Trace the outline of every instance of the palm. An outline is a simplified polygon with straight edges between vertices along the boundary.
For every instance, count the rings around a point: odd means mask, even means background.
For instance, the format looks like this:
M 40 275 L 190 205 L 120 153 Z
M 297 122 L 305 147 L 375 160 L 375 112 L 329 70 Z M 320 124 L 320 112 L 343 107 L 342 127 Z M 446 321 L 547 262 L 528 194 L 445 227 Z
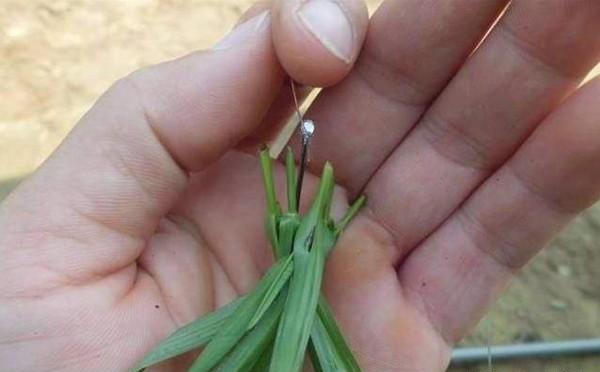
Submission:
M 131 275 L 139 278 L 130 289 L 132 296 L 124 303 L 102 303 L 91 309 L 86 295 L 72 294 L 82 302 L 69 305 L 69 312 L 84 310 L 92 311 L 104 329 L 113 330 L 107 344 L 116 346 L 142 331 L 153 335 L 147 342 L 155 343 L 178 327 L 194 319 L 198 314 L 209 312 L 251 289 L 271 263 L 270 250 L 265 240 L 263 226 L 264 207 L 262 184 L 257 158 L 231 151 L 225 158 L 203 174 L 192 178 L 187 192 L 178 205 L 161 223 L 157 232 L 149 241 L 146 250 L 131 269 L 139 272 L 123 275 L 121 271 L 105 279 L 106 284 L 98 284 L 96 290 L 110 294 L 107 298 L 118 297 L 121 290 L 131 284 Z M 326 291 L 343 327 L 365 370 L 379 371 L 406 368 L 439 369 L 444 362 L 443 355 L 448 348 L 422 314 L 403 298 L 394 267 L 385 263 L 384 257 L 392 248 L 390 238 L 382 227 L 363 215 L 350 226 L 331 257 L 326 274 Z M 113 361 L 119 369 L 125 369 L 147 352 L 147 346 L 128 343 Z M 177 361 L 164 364 L 160 369 L 179 370 L 190 358 L 181 358 Z M 346 207 L 343 195 L 338 195 L 334 212 Z M 318 178 L 308 175 L 305 185 L 309 191 Z M 134 321 L 120 322 L 123 313 L 129 313 Z M 92 338 L 98 329 L 91 328 L 85 334 Z M 439 357 L 432 358 L 432 352 Z
M 272 261 L 269 247 L 265 240 L 263 225 L 264 207 L 263 188 L 257 159 L 242 153 L 232 152 L 204 174 L 194 176 L 185 195 L 179 204 L 161 224 L 160 232 L 152 239 L 147 251 L 140 258 L 140 271 L 149 272 L 159 291 L 152 286 L 139 294 L 144 300 L 139 305 L 139 317 L 144 327 L 155 327 L 161 330 L 175 319 L 172 330 L 194 319 L 197 314 L 213 310 L 252 288 Z M 392 249 L 391 240 L 383 228 L 363 215 L 353 223 L 337 246 L 336 252 L 332 254 L 326 276 L 327 294 L 365 370 L 378 371 L 417 367 L 432 370 L 442 368 L 447 347 L 422 314 L 403 298 L 394 266 L 385 264 L 384 256 Z M 334 213 L 348 207 L 343 196 L 339 194 L 335 199 Z M 318 178 L 308 175 L 305 186 L 309 191 Z M 161 310 L 147 304 L 147 296 L 154 296 Z M 131 350 L 133 354 L 139 355 L 146 350 Z M 130 328 L 141 326 L 131 323 Z
M 38 336 L 46 342 L 29 344 L 26 350 L 44 361 L 44 365 L 55 365 L 66 370 L 128 369 L 143 357 L 149 348 L 180 326 L 230 301 L 253 287 L 272 260 L 263 232 L 264 200 L 258 160 L 251 156 L 233 151 L 206 172 L 192 177 L 186 193 L 169 215 L 163 218 L 156 232 L 145 244 L 144 253 L 134 262 L 123 266 L 117 258 L 106 270 L 109 274 L 101 279 L 47 291 L 41 300 L 31 302 L 31 289 L 19 297 L 20 315 L 34 319 L 40 308 L 53 309 L 45 313 L 43 327 L 34 321 L 28 324 L 35 340 Z M 394 268 L 388 256 L 393 249 L 390 238 L 382 227 L 363 215 L 356 219 L 344 234 L 330 258 L 326 274 L 326 291 L 342 325 L 365 370 L 379 371 L 418 367 L 433 370 L 442 368 L 446 346 L 423 315 L 404 299 Z M 180 370 L 191 361 L 189 356 L 162 364 L 160 370 Z M 339 189 L 332 210 L 337 215 L 348 205 Z M 308 175 L 305 189 L 308 195 L 318 178 Z M 27 276 L 33 278 L 46 276 L 44 270 L 36 269 Z M 26 287 L 39 288 L 40 284 L 32 280 Z M 78 249 L 93 250 L 92 245 Z M 113 247 L 117 253 L 121 247 Z

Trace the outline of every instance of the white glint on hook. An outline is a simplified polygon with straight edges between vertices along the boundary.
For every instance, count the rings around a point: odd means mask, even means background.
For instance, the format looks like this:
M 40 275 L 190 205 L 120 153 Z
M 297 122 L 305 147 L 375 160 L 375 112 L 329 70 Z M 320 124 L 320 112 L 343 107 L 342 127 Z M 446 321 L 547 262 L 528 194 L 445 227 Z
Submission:
M 313 121 L 309 119 L 303 119 L 300 126 L 301 136 L 302 134 L 303 139 L 306 138 L 310 139 L 313 135 L 315 130 L 315 125 Z

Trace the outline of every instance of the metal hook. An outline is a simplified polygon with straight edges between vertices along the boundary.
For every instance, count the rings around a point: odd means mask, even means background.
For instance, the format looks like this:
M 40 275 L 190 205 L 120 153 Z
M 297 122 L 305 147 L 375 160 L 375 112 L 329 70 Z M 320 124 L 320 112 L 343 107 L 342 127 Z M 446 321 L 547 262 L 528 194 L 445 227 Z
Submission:
M 315 123 L 309 119 L 304 119 L 300 110 L 296 93 L 294 80 L 290 79 L 292 93 L 294 101 L 297 117 L 298 115 L 299 128 L 301 136 L 302 147 L 300 165 L 297 181 L 297 187 L 296 189 L 297 193 L 296 197 L 297 201 L 297 205 L 300 205 L 300 200 L 304 175 L 307 163 L 309 162 L 308 155 L 311 140 L 315 130 Z

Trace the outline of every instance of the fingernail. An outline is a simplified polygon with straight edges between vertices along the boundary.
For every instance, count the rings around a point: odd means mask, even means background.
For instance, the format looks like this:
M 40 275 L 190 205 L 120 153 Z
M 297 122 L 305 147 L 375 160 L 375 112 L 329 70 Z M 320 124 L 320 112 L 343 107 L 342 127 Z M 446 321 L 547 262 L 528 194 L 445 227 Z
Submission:
M 305 26 L 321 43 L 326 48 L 334 55 L 347 63 L 351 62 L 353 47 L 353 31 L 352 24 L 344 11 L 337 2 L 329 0 L 309 0 L 302 5 L 298 12 L 299 18 Z
M 228 49 L 235 46 L 240 45 L 249 40 L 253 36 L 267 28 L 270 23 L 270 11 L 265 11 L 236 26 L 233 30 L 214 46 L 212 50 L 219 50 Z

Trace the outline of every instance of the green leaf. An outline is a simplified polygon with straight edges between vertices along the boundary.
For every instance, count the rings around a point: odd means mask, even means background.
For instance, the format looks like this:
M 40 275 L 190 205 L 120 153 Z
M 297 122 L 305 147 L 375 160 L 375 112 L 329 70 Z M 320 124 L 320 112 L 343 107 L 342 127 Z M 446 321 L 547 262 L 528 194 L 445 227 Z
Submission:
M 297 172 L 296 168 L 294 154 L 289 146 L 286 155 L 286 177 L 287 189 L 288 211 L 290 213 L 298 213 L 297 186 Z
M 279 326 L 275 342 L 270 368 L 270 372 L 277 372 L 281 371 L 292 372 L 299 371 L 303 363 L 307 345 L 315 317 L 324 267 L 323 240 L 325 226 L 322 220 L 317 226 L 314 236 L 314 241 L 310 251 L 298 249 L 294 251 L 294 271 L 289 286 L 289 290 L 283 314 Z
M 308 350 L 311 363 L 313 370 L 316 372 L 333 371 L 332 367 L 335 367 L 336 363 L 331 361 L 331 358 L 335 356 L 333 352 L 329 352 L 330 348 L 327 347 L 328 344 L 327 335 L 320 332 L 318 333 L 315 328 L 319 321 L 316 319 L 311 334 L 308 346 Z M 319 348 L 325 348 L 325 352 L 316 350 Z
M 276 197 L 274 182 L 273 177 L 272 160 L 269 154 L 268 148 L 264 147 L 259 154 L 266 196 L 268 214 L 277 216 L 281 214 L 281 209 Z
M 362 208 L 366 202 L 366 195 L 361 195 L 352 205 L 348 210 L 342 219 L 337 223 L 335 227 L 335 231 L 336 237 L 340 235 L 347 226 Z
M 260 361 L 262 355 L 267 353 L 275 337 L 279 320 L 284 306 L 286 295 L 284 290 L 269 308 L 256 326 L 244 336 L 218 367 L 215 371 L 230 372 L 242 372 L 251 371 L 254 366 Z
M 302 218 L 294 239 L 294 251 L 298 250 L 302 250 L 306 251 L 310 248 L 311 238 L 316 228 L 317 224 L 322 222 L 327 219 L 324 216 L 324 212 L 328 209 L 331 201 L 334 182 L 333 175 L 333 169 L 329 163 L 326 163 L 323 169 L 318 191 L 308 213 Z
M 300 219 L 298 214 L 287 213 L 282 215 L 280 219 L 278 232 L 279 240 L 279 252 L 283 255 L 287 255 L 291 253 L 293 247 L 295 235 L 300 223 Z
M 292 261 L 293 255 L 289 254 L 283 261 L 283 267 L 278 276 L 273 281 L 267 290 L 258 307 L 248 326 L 248 330 L 254 327 L 260 320 L 280 293 L 282 289 L 288 281 L 293 271 Z
M 207 344 L 199 358 L 194 362 L 189 371 L 194 372 L 207 372 L 217 365 L 221 360 L 236 344 L 246 333 L 249 324 L 261 301 L 275 279 L 281 275 L 281 271 L 285 269 L 285 261 L 277 261 L 266 273 L 253 291 L 247 294 L 236 310 L 228 319 L 219 332 L 215 334 L 211 341 Z
M 327 303 L 325 298 L 321 295 L 317 309 L 317 316 L 311 334 L 311 342 L 320 367 L 322 371 L 327 372 L 345 371 L 348 372 L 360 372 L 361 370 L 336 321 L 332 311 Z
M 334 230 L 331 228 L 327 227 L 322 230 L 322 234 L 320 242 L 320 249 L 322 249 L 324 254 L 326 258 L 328 255 L 334 247 L 337 240 L 337 236 L 335 234 Z
M 218 310 L 192 322 L 176 331 L 170 336 L 162 342 L 135 367 L 134 371 L 139 371 L 152 365 L 182 354 L 194 349 L 200 347 L 209 342 L 215 333 L 222 328 L 227 319 L 231 316 L 243 301 L 243 297 L 224 306 Z
M 274 257 L 278 259 L 286 255 L 284 253 L 282 250 L 279 241 L 279 236 L 278 232 L 279 216 L 272 214 L 268 214 L 265 220 L 265 228 L 267 236 L 271 244 Z
M 308 345 L 316 371 L 361 371 L 323 297 L 319 298 L 325 259 L 338 237 L 356 215 L 366 200 L 363 196 L 354 203 L 343 218 L 335 225 L 329 216 L 334 186 L 333 169 L 329 163 L 325 164 L 317 193 L 308 214 L 300 220 L 296 198 L 297 178 L 293 153 L 289 149 L 286 158 L 287 197 L 289 213 L 283 214 L 276 197 L 273 175 L 272 161 L 266 148 L 259 153 L 267 203 L 266 232 L 278 261 L 270 269 L 251 293 L 212 313 L 181 328 L 160 344 L 137 366 L 136 371 L 207 344 L 202 354 L 192 366 L 191 371 L 210 371 L 218 365 L 221 371 L 256 371 L 291 372 L 300 370 Z
M 325 253 L 335 241 L 329 238 L 334 233 L 326 227 L 329 217 L 324 214 L 330 207 L 334 187 L 333 170 L 330 164 L 326 163 L 323 169 L 319 188 L 308 214 L 301 221 L 294 239 L 294 271 L 290 281 L 288 295 L 275 342 L 270 368 L 270 372 L 292 372 L 297 371 L 301 368 L 310 334 L 314 320 L 319 297 L 325 259 Z
M 317 317 L 314 322 L 309 345 L 309 348 L 311 359 L 313 366 L 318 366 L 318 370 L 324 372 L 346 372 L 349 370 L 345 368 L 344 363 L 337 351 L 335 345 L 329 336 L 322 321 Z
M 267 348 L 260 357 L 256 364 L 252 368 L 251 372 L 263 372 L 268 371 L 270 362 L 271 360 L 273 349 L 273 343 L 272 343 L 267 346 Z

